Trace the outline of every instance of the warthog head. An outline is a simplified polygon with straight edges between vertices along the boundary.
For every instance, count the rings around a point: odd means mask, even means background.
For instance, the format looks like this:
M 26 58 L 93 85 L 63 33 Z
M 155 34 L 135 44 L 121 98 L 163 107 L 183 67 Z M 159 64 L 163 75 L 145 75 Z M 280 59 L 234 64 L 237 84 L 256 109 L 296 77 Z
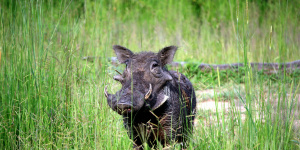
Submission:
M 115 75 L 114 79 L 118 81 L 122 84 L 122 88 L 113 95 L 108 93 L 105 86 L 105 95 L 107 99 L 108 104 L 112 109 L 120 114 L 125 115 L 129 113 L 134 113 L 139 111 L 145 108 L 154 110 L 160 107 L 160 106 L 170 97 L 164 94 L 164 90 L 165 86 L 168 81 L 172 80 L 170 73 L 166 70 L 165 65 L 172 62 L 174 56 L 177 49 L 177 47 L 173 46 L 166 47 L 161 50 L 157 53 L 150 52 L 146 52 L 134 53 L 128 49 L 119 45 L 115 45 L 113 48 L 116 54 L 118 61 L 123 64 L 127 64 L 123 74 Z

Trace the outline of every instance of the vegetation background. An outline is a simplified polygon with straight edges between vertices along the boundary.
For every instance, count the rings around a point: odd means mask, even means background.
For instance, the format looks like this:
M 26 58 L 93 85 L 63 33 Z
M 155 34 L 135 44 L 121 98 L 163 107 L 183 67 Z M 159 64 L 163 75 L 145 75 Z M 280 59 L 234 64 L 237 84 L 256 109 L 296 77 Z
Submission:
M 153 0 L 149 1 L 131 0 L 64 0 L 60 1 L 50 0 L 1 0 L 0 7 L 0 149 L 130 149 L 132 145 L 123 126 L 121 117 L 108 108 L 103 91 L 105 85 L 110 85 L 110 91 L 117 91 L 120 87 L 112 78 L 115 69 L 121 70 L 122 66 L 117 68 L 111 65 L 107 58 L 114 56 L 112 45 L 116 44 L 125 46 L 136 52 L 144 50 L 157 51 L 164 46 L 177 45 L 180 50 L 176 53 L 175 61 L 186 61 L 194 64 L 205 63 L 221 64 L 225 63 L 248 62 L 287 62 L 299 59 L 300 53 L 300 0 L 294 0 L 217 0 L 213 1 L 201 0 Z M 232 105 L 227 112 L 221 106 L 217 107 L 215 112 L 198 110 L 196 128 L 188 149 L 300 149 L 299 114 L 299 73 L 286 74 L 285 72 L 270 76 L 253 71 L 247 66 L 242 73 L 222 72 L 202 73 L 194 65 L 179 69 L 190 78 L 197 90 L 216 89 L 214 90 L 230 89 L 224 92 L 209 97 L 215 101 L 227 101 Z M 101 57 L 92 63 L 81 60 L 85 56 L 92 56 Z M 242 112 L 235 108 L 236 101 L 241 102 L 243 107 L 247 111 Z M 198 101 L 205 100 L 200 95 Z

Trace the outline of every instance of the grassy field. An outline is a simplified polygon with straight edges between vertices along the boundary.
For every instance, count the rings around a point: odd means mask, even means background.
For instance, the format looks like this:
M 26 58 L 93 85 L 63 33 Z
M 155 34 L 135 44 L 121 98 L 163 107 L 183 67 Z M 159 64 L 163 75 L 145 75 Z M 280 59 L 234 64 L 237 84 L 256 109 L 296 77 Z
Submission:
M 76 0 L 57 1 L 49 0 L 36 1 L 32 0 L 24 0 L 9 1 L 3 0 L 0 5 L 0 149 L 130 149 L 132 144 L 125 130 L 120 116 L 108 107 L 103 91 L 105 85 L 110 85 L 109 92 L 114 92 L 121 88 L 119 84 L 112 79 L 115 69 L 121 69 L 110 64 L 107 58 L 114 56 L 112 45 L 117 44 L 127 47 L 135 52 L 148 50 L 157 52 L 161 48 L 170 45 L 180 46 L 174 61 L 185 61 L 197 64 L 204 63 L 221 64 L 225 63 L 270 62 L 286 62 L 298 60 L 300 55 L 300 1 L 265 1 L 261 0 L 229 1 L 218 0 L 214 1 L 196 0 L 178 1 L 172 0 L 160 1 L 114 0 L 110 1 Z M 226 110 L 224 105 L 216 106 L 215 111 L 199 109 L 196 116 L 197 120 L 196 127 L 188 149 L 300 149 L 300 119 L 299 72 L 295 74 L 280 73 L 273 76 L 263 75 L 257 72 L 253 72 L 249 67 L 245 67 L 244 73 L 202 73 L 194 66 L 179 69 L 190 78 L 197 91 L 199 103 L 209 100 L 216 102 L 228 102 L 231 106 Z M 92 63 L 81 59 L 86 56 L 92 56 L 101 57 Z M 213 94 L 206 96 L 200 93 L 206 90 L 213 90 Z

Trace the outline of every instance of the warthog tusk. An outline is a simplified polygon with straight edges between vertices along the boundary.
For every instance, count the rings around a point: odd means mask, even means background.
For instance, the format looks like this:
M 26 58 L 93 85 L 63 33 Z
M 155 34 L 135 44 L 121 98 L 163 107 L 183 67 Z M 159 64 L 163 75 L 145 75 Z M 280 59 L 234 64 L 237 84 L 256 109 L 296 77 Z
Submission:
M 152 92 L 152 86 L 153 85 L 149 84 L 149 89 L 145 96 L 145 100 L 147 100 L 150 96 Z
M 107 88 L 107 84 L 104 89 L 105 96 L 108 97 Z

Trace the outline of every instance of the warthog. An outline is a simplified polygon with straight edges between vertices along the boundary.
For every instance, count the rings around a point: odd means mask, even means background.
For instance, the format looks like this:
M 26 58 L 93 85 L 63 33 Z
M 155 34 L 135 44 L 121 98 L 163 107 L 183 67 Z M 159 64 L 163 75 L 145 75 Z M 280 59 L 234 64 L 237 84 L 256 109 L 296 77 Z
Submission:
M 159 142 L 164 146 L 170 145 L 171 143 L 180 142 L 185 147 L 187 144 L 187 140 L 192 131 L 195 111 L 196 101 L 195 93 L 191 82 L 183 75 L 175 71 L 168 71 L 166 68 L 166 64 L 172 63 L 177 47 L 174 46 L 165 47 L 157 53 L 147 52 L 134 53 L 125 47 L 115 45 L 113 48 L 120 63 L 127 64 L 123 74 L 115 75 L 114 79 L 118 81 L 122 84 L 122 88 L 115 94 L 108 94 L 106 86 L 104 90 L 108 105 L 119 114 L 123 116 L 124 126 L 128 131 L 128 135 L 133 141 L 133 147 L 139 149 L 143 149 L 142 145 L 145 141 L 150 147 L 156 147 Z

